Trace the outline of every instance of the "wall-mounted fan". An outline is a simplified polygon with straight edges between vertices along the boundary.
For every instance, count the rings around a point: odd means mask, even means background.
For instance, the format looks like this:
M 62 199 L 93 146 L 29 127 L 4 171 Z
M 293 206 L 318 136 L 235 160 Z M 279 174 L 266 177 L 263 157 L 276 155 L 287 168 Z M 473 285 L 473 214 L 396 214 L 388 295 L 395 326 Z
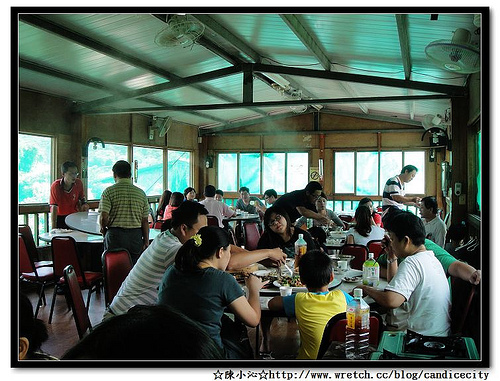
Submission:
M 425 47 L 425 52 L 430 61 L 442 68 L 449 71 L 466 74 L 474 73 L 480 71 L 480 56 L 479 47 L 470 43 L 471 35 L 469 31 L 465 29 L 460 28 L 455 31 L 451 40 L 439 40 L 432 42 Z
M 188 15 L 167 15 L 167 23 L 165 27 L 156 34 L 155 43 L 162 47 L 168 47 L 179 46 L 188 47 L 193 45 L 203 34 L 205 27 L 204 25 L 195 19 Z
M 421 138 L 422 142 L 426 133 L 431 133 L 430 142 L 430 146 L 435 146 L 448 145 L 448 138 L 447 131 L 448 125 L 445 121 L 441 115 L 426 114 L 422 121 L 422 125 L 425 130 Z
M 149 139 L 152 140 L 154 139 L 154 131 L 157 130 L 158 132 L 158 136 L 161 137 L 165 136 L 168 132 L 172 124 L 173 120 L 172 118 L 167 116 L 168 117 L 162 118 L 164 117 L 153 117 L 152 125 L 149 126 Z

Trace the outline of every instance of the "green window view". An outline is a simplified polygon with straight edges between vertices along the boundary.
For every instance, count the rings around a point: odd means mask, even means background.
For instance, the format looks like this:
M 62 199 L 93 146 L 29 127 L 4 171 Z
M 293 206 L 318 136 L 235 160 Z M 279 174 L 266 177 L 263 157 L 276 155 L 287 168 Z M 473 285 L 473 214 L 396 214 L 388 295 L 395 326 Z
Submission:
M 335 165 L 334 169 L 335 193 L 340 194 L 346 193 L 350 194 L 354 193 L 354 152 L 335 152 Z
M 175 192 L 183 192 L 185 188 L 191 185 L 191 156 L 190 152 L 173 150 L 168 150 L 168 161 L 167 165 L 168 181 L 167 187 L 170 191 Z M 161 190 L 158 194 L 162 194 Z
M 52 138 L 46 137 L 23 134 L 19 134 L 18 139 L 18 201 L 20 204 L 35 203 L 48 203 L 50 194 L 51 176 Z
M 269 189 L 275 189 L 278 194 L 282 194 L 286 192 L 285 187 L 285 153 L 264 153 L 263 158 L 263 170 L 262 174 L 263 178 L 263 186 L 264 190 Z
M 88 187 L 87 198 L 90 200 L 99 200 L 104 189 L 114 184 L 112 169 L 113 165 L 119 160 L 128 160 L 127 155 L 127 146 L 106 143 L 104 148 L 98 145 L 96 149 L 89 149 L 88 154 Z
M 358 165 L 364 169 L 356 171 L 356 195 L 370 195 L 377 194 L 378 176 L 378 152 L 356 152 L 356 161 L 360 164 Z
M 243 186 L 249 187 L 250 193 L 261 193 L 260 186 L 260 153 L 240 153 L 239 166 L 239 181 L 240 187 Z
M 157 148 L 135 147 L 134 146 L 133 151 L 134 164 L 137 160 L 138 168 L 136 185 L 144 191 L 148 196 L 157 195 L 161 195 L 163 192 L 163 150 Z
M 309 177 L 308 172 L 308 153 L 287 153 L 287 177 L 286 188 L 287 192 L 294 190 L 303 189 L 307 185 Z
M 237 177 L 237 153 L 222 153 L 218 155 L 218 188 L 230 192 L 235 192 L 238 190 Z
M 389 178 L 399 174 L 403 166 L 410 164 L 418 167 L 418 175 L 409 183 L 405 185 L 407 194 L 425 194 L 425 151 L 409 151 L 407 152 L 365 152 L 356 152 L 356 160 L 353 152 L 335 152 L 335 171 L 334 175 L 335 183 L 335 193 L 340 194 L 355 194 L 361 196 L 378 195 L 382 195 L 385 183 Z

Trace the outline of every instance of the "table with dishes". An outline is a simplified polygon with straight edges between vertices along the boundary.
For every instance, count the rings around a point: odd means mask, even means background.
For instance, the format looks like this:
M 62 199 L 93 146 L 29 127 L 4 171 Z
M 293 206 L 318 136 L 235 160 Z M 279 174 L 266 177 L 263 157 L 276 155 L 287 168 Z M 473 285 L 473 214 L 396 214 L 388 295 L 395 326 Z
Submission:
M 251 273 L 264 279 L 269 280 L 269 283 L 260 290 L 260 297 L 261 315 L 269 317 L 286 317 L 284 311 L 271 311 L 268 307 L 268 303 L 273 297 L 281 295 L 289 295 L 293 293 L 303 292 L 307 292 L 307 288 L 301 284 L 298 278 L 298 274 L 293 273 L 293 259 L 289 258 L 284 266 L 280 268 L 267 268 L 260 264 L 252 265 L 248 269 Z M 362 271 L 350 268 L 349 263 L 355 257 L 349 256 L 330 255 L 334 265 L 334 278 L 328 287 L 330 290 L 339 289 L 347 293 L 351 293 L 356 286 L 362 284 Z M 259 342 L 259 325 L 256 328 L 256 336 L 255 353 L 258 354 Z M 381 278 L 377 287 L 378 289 L 383 290 L 388 282 Z M 371 297 L 365 295 L 364 300 L 369 304 L 376 303 Z

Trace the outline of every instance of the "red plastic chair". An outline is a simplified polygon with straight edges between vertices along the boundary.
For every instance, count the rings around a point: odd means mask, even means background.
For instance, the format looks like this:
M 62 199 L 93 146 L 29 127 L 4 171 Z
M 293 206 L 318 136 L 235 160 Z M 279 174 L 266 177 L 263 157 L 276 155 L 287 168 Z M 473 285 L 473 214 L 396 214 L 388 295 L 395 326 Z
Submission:
M 34 316 L 36 318 L 40 307 L 42 303 L 46 306 L 45 290 L 45 286 L 54 283 L 54 273 L 52 267 L 47 266 L 36 268 L 34 263 L 28 252 L 25 242 L 25 239 L 23 235 L 19 233 L 18 235 L 19 239 L 19 267 L 20 281 L 22 281 L 34 284 L 39 288 L 39 295 Z
M 259 225 L 255 222 L 247 222 L 249 223 L 244 223 L 244 235 L 245 249 L 248 250 L 256 250 L 258 245 L 259 240 L 261 235 L 258 226 Z
M 104 283 L 105 303 L 106 307 L 110 305 L 114 297 L 117 293 L 123 282 L 133 267 L 133 263 L 129 253 L 126 249 L 114 249 L 110 250 L 104 251 L 102 255 L 102 260 Z
M 357 244 L 344 244 L 341 249 L 340 254 L 343 255 L 351 255 L 355 258 L 351 261 L 350 266 L 353 270 L 354 269 L 362 270 L 363 263 L 365 262 L 368 256 L 368 249 L 366 246 Z
M 48 266 L 51 267 L 53 266 L 53 261 L 48 260 L 40 261 L 39 257 L 39 253 L 35 243 L 32 231 L 29 225 L 19 225 L 18 228 L 24 239 L 28 253 L 32 259 L 36 268 Z
M 54 266 L 54 276 L 56 284 L 54 290 L 49 319 L 49 324 L 51 323 L 57 292 L 64 292 L 66 296 L 67 287 L 66 287 L 63 275 L 64 269 L 67 265 L 72 265 L 76 273 L 79 284 L 81 289 L 88 290 L 87 305 L 87 310 L 88 310 L 92 293 L 99 291 L 103 281 L 103 276 L 101 272 L 83 271 L 80 262 L 75 240 L 71 237 L 53 237 L 51 241 L 52 255 Z
M 207 222 L 208 226 L 219 226 L 219 221 L 217 217 L 213 215 L 207 215 Z
M 161 229 L 164 222 L 164 220 L 156 220 L 158 221 L 154 222 L 153 228 L 156 229 Z
M 372 240 L 367 243 L 367 245 L 369 253 L 374 253 L 374 258 L 377 259 L 382 252 L 384 248 L 382 242 L 382 240 Z
M 84 336 L 88 329 L 90 332 L 92 329 L 91 323 L 88 314 L 88 312 L 85 306 L 81 290 L 75 270 L 70 264 L 64 268 L 63 273 L 64 280 L 69 292 L 69 301 L 73 314 L 78 333 L 80 340 Z
M 318 352 L 317 359 L 322 359 L 329 347 L 331 342 L 335 341 L 338 342 L 345 342 L 346 338 L 346 330 L 347 320 L 346 313 L 344 312 L 335 315 L 329 320 L 325 327 L 324 331 Z M 382 317 L 375 311 L 370 311 L 370 324 L 369 343 L 373 346 L 377 348 L 384 329 Z

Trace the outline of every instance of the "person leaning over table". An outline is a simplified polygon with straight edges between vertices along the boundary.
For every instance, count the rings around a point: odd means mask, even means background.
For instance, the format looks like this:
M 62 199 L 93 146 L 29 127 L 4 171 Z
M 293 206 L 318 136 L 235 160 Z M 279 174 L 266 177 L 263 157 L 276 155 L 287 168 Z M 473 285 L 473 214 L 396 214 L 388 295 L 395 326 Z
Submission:
M 362 289 L 364 294 L 370 296 L 381 306 L 390 309 L 407 324 L 397 328 L 397 330 L 411 330 L 425 336 L 448 336 L 450 332 L 450 314 L 451 300 L 450 291 L 446 276 L 433 252 L 425 248 L 425 230 L 422 220 L 410 212 L 402 211 L 391 217 L 388 221 L 384 221 L 384 226 L 388 232 L 389 246 L 388 254 L 391 262 L 388 272 L 388 284 L 383 291 L 373 287 L 362 285 L 356 287 Z M 394 270 L 395 263 L 398 258 L 404 259 L 396 273 Z M 403 303 L 407 303 L 404 309 L 402 307 Z M 385 321 L 390 325 L 390 321 Z
M 259 324 L 261 313 L 259 291 L 264 284 L 260 278 L 255 276 L 248 276 L 245 282 L 248 292 L 248 300 L 244 291 L 233 276 L 226 272 L 231 256 L 231 247 L 228 233 L 221 228 L 214 226 L 206 226 L 184 243 L 175 257 L 175 264 L 167 269 L 160 284 L 158 296 L 158 304 L 174 308 L 200 324 L 224 352 L 227 359 L 252 359 L 252 351 L 246 339 L 246 347 L 240 339 L 244 329 L 240 322 L 253 328 Z M 227 307 L 237 318 L 234 322 L 224 314 Z
M 475 285 L 479 284 L 481 279 L 481 271 L 476 269 L 468 264 L 458 260 L 445 250 L 430 240 L 426 238 L 424 244 L 426 249 L 432 251 L 434 255 L 441 265 L 446 275 L 456 277 Z M 390 245 L 388 243 L 388 236 L 383 241 L 385 247 L 383 253 L 378 257 L 377 261 L 380 266 L 380 276 L 390 281 L 397 272 L 400 264 L 402 263 L 403 259 L 398 258 L 392 253 Z M 407 321 L 408 307 L 405 302 L 401 307 L 395 310 L 388 310 L 386 317 L 387 328 L 390 330 L 405 330 L 407 326 Z M 395 210 L 384 216 L 383 221 L 384 225 L 390 223 L 390 219 L 403 211 Z
M 89 206 L 85 197 L 82 181 L 77 178 L 79 174 L 77 165 L 71 161 L 66 161 L 61 166 L 62 178 L 55 181 L 51 184 L 50 193 L 50 198 L 49 203 L 51 207 L 51 211 L 50 215 L 52 228 L 68 228 L 65 222 L 65 217 L 70 214 L 78 212 L 84 212 L 89 210 Z
M 411 205 L 419 207 L 420 197 L 409 197 L 405 196 L 405 184 L 413 180 L 417 173 L 418 169 L 412 165 L 405 165 L 402 169 L 400 174 L 388 179 L 384 187 L 382 202 L 382 209 L 385 214 L 389 208 L 394 208 L 403 209 L 404 205 Z
M 322 187 L 320 183 L 315 181 L 311 181 L 306 185 L 305 189 L 293 191 L 280 196 L 273 205 L 284 209 L 289 217 L 291 222 L 293 223 L 302 216 L 316 220 L 322 225 L 326 225 L 330 221 L 327 216 L 318 213 L 314 204 L 318 198 L 322 196 Z
M 208 212 L 204 206 L 196 202 L 184 201 L 179 207 L 172 212 L 172 219 L 166 222 L 170 222 L 170 228 L 162 232 L 153 240 L 151 244 L 142 254 L 124 281 L 104 315 L 103 320 L 111 316 L 125 313 L 132 307 L 136 305 L 151 305 L 156 304 L 159 284 L 166 269 L 174 262 L 175 256 L 180 247 L 203 227 L 207 225 L 207 216 Z M 279 266 L 284 262 L 286 257 L 280 249 L 270 249 L 250 251 L 231 245 L 232 254 L 228 266 L 230 270 L 240 269 L 264 259 L 269 259 L 272 265 Z
M 328 286 L 334 277 L 332 262 L 328 255 L 319 250 L 310 250 L 302 257 L 299 263 L 299 271 L 301 283 L 307 287 L 307 292 L 301 292 L 284 297 L 276 296 L 269 301 L 268 308 L 272 311 L 284 311 L 287 317 L 297 317 L 300 336 L 300 346 L 297 359 L 316 359 L 326 324 L 332 316 L 346 311 L 347 304 L 354 298 L 340 289 L 329 290 Z
M 317 220 L 313 220 L 313 226 L 337 226 L 343 228 L 344 224 L 342 220 L 339 218 L 335 212 L 329 209 L 326 209 L 327 200 L 326 196 L 323 192 L 320 197 L 316 200 L 315 204 L 317 212 L 327 217 L 331 221 L 326 225 L 321 223 Z M 301 217 L 295 222 L 295 226 L 300 227 L 307 223 L 307 217 Z
M 119 248 L 124 248 L 128 250 L 134 263 L 136 263 L 143 250 L 147 248 L 149 244 L 149 224 L 148 220 L 149 210 L 149 204 L 145 193 L 143 190 L 132 184 L 131 175 L 131 166 L 127 161 L 119 160 L 114 164 L 112 168 L 115 184 L 105 189 L 102 194 L 99 204 L 99 220 L 101 231 L 104 237 L 104 250 Z

